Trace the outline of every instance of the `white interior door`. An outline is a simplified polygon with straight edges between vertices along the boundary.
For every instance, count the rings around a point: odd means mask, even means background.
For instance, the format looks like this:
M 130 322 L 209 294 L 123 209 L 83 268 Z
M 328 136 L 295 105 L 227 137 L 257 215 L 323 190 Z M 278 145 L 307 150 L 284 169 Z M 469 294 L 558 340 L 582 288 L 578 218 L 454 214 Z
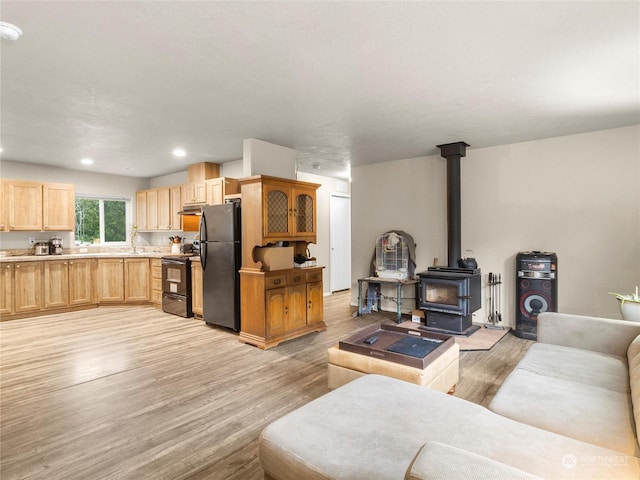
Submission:
M 350 197 L 331 195 L 330 200 L 330 288 L 332 292 L 348 289 L 351 287 L 351 273 L 350 269 L 351 261 L 351 244 Z

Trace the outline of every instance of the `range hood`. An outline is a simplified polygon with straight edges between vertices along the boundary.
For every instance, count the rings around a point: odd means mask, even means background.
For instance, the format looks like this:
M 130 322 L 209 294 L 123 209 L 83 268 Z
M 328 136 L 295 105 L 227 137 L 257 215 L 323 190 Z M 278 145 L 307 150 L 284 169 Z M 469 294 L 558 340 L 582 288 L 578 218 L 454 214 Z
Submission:
M 202 213 L 202 208 L 203 204 L 184 204 L 182 210 L 178 212 L 176 212 L 180 215 L 201 215 Z

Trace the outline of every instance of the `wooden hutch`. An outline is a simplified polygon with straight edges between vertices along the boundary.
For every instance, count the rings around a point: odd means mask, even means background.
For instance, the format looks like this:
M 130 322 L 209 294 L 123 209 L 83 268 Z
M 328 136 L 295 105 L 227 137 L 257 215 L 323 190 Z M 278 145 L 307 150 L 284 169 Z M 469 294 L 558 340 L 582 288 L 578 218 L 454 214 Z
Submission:
M 306 254 L 308 244 L 316 242 L 317 230 L 316 203 L 317 184 L 260 175 L 240 180 L 242 203 L 242 267 L 240 271 L 241 299 L 241 330 L 238 340 L 266 349 L 273 347 L 282 342 L 313 332 L 327 330 L 323 318 L 323 296 L 322 267 L 300 268 L 266 271 L 254 255 L 254 248 L 285 241 L 294 248 L 294 254 Z

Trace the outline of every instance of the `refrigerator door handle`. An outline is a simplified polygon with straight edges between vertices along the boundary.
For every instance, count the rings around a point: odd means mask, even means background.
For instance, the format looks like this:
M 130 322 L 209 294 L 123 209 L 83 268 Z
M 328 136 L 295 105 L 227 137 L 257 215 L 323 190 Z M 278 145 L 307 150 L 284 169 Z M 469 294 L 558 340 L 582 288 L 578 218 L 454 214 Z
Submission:
M 203 211 L 203 213 L 200 218 L 199 230 L 200 244 L 199 257 L 200 255 L 201 266 L 203 270 L 206 268 L 207 248 L 207 238 L 206 231 L 207 233 L 206 222 L 206 218 Z

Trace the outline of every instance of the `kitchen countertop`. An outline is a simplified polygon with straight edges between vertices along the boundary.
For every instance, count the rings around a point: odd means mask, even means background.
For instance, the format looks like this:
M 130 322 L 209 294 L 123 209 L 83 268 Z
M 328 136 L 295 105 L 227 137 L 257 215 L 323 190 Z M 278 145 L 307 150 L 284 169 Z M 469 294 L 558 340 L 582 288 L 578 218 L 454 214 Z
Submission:
M 169 251 L 161 252 L 152 252 L 140 252 L 136 253 L 128 252 L 97 252 L 93 253 L 89 252 L 83 253 L 73 253 L 57 255 L 20 255 L 0 257 L 0 263 L 11 262 L 38 261 L 91 258 L 161 258 L 167 256 L 175 256 L 180 255 L 187 256 L 191 256 L 191 254 L 173 254 Z

